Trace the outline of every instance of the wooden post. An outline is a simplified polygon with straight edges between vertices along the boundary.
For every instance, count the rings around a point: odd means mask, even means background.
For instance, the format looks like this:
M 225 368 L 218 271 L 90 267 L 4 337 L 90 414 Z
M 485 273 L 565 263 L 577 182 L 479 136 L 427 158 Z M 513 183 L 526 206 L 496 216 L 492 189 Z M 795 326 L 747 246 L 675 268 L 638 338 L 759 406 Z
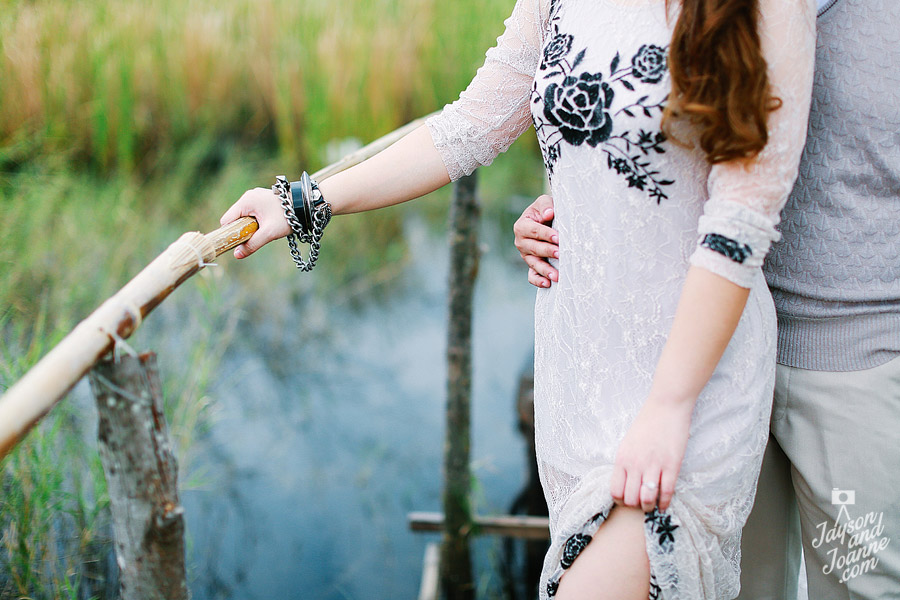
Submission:
M 99 412 L 99 449 L 108 485 L 119 575 L 121 598 L 125 600 L 185 600 L 189 598 L 186 582 L 183 509 L 178 500 L 176 461 L 172 452 L 162 408 L 162 396 L 155 354 L 145 353 L 139 357 L 123 356 L 117 361 L 107 360 L 98 363 L 89 375 Z
M 448 336 L 448 390 L 444 455 L 444 487 L 443 500 L 445 519 L 445 528 L 440 560 L 441 586 L 446 600 L 472 600 L 475 595 L 469 544 L 472 522 L 470 502 L 470 425 L 472 301 L 479 260 L 478 238 L 479 210 L 476 198 L 476 173 L 456 182 L 451 210 Z

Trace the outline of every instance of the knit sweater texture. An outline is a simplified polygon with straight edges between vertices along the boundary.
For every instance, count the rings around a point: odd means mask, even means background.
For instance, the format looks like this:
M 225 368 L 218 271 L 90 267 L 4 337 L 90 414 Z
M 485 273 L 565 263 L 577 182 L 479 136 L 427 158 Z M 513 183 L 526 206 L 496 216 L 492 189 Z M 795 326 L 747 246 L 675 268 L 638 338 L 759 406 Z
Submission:
M 900 356 L 900 3 L 896 0 L 839 0 L 826 2 L 819 14 L 815 79 L 807 144 L 802 158 L 798 180 L 782 214 L 781 240 L 774 245 L 763 267 L 778 311 L 778 363 L 794 367 L 824 371 L 852 371 L 875 367 Z

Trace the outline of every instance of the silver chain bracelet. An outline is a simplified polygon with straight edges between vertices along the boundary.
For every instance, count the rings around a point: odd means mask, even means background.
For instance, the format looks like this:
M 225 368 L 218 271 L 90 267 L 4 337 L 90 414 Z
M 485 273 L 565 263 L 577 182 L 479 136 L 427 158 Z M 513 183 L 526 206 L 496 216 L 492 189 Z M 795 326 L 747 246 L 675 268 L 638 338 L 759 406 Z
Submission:
M 285 217 L 292 231 L 287 237 L 291 255 L 298 269 L 305 272 L 312 271 L 319 255 L 320 244 L 324 231 L 332 216 L 331 207 L 323 198 L 317 184 L 304 171 L 300 181 L 291 183 L 283 176 L 277 176 L 272 191 L 281 201 Z M 308 260 L 304 260 L 297 244 L 298 239 L 301 243 L 309 244 L 310 248 Z

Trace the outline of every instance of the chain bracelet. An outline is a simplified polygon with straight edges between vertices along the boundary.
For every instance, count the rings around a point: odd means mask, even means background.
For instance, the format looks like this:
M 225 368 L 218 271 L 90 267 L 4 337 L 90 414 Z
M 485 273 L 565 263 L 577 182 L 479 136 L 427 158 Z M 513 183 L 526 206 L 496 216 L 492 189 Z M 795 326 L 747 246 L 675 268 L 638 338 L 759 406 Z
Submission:
M 313 269 L 318 258 L 321 240 L 325 229 L 331 218 L 331 206 L 327 203 L 313 213 L 312 231 L 304 230 L 294 210 L 290 186 L 286 178 L 282 176 L 278 176 L 272 188 L 273 193 L 280 199 L 285 217 L 292 231 L 287 237 L 291 255 L 298 269 L 306 273 Z M 310 248 L 308 260 L 304 260 L 297 244 L 298 239 L 301 243 L 309 244 Z

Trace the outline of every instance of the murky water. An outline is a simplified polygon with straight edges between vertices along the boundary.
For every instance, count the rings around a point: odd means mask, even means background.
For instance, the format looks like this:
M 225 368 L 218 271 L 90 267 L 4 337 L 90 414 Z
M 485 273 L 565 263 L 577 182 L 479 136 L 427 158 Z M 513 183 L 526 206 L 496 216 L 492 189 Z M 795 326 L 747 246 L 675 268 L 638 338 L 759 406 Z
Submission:
M 255 337 L 237 335 L 219 368 L 225 376 L 212 392 L 218 402 L 219 417 L 197 451 L 199 466 L 211 483 L 203 490 L 190 490 L 182 494 L 189 525 L 189 559 L 194 577 L 190 584 L 194 599 L 235 598 L 247 600 L 280 598 L 373 600 L 417 597 L 425 544 L 437 535 L 410 532 L 405 519 L 408 511 L 440 511 L 441 465 L 444 433 L 447 237 L 432 235 L 414 219 L 406 226 L 414 259 L 400 276 L 398 295 L 385 302 L 372 301 L 357 307 L 319 305 L 307 324 L 316 328 L 316 336 L 302 335 L 303 322 L 290 320 L 256 328 Z M 477 481 L 475 500 L 478 513 L 505 512 L 525 479 L 524 443 L 516 427 L 514 404 L 519 375 L 531 357 L 533 292 L 508 237 L 487 240 L 476 291 L 474 326 L 473 459 Z M 481 590 L 500 589 L 493 567 L 500 546 L 489 540 L 478 543 L 478 577 Z M 261 354 L 260 347 L 276 349 Z

